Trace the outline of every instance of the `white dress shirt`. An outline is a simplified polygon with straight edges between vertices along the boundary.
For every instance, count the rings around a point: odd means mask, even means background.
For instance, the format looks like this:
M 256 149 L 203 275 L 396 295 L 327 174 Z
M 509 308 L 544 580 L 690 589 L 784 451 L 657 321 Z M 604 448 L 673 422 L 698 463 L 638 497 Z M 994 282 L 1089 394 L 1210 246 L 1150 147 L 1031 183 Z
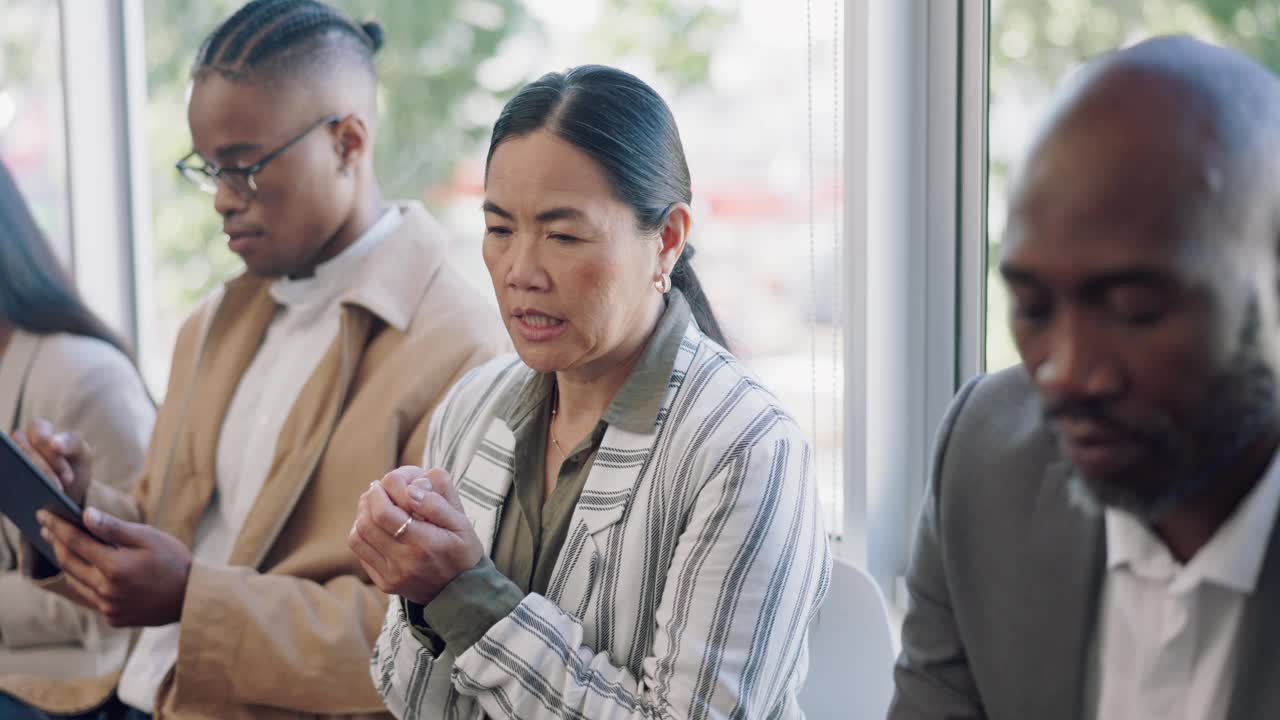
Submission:
M 225 565 L 229 561 L 234 542 L 258 495 L 273 463 L 277 437 L 299 393 L 339 334 L 340 306 L 350 277 L 381 241 L 400 226 L 401 213 L 394 207 L 387 210 L 357 241 L 335 258 L 316 267 L 313 277 L 298 279 L 281 278 L 272 284 L 269 292 L 280 306 L 251 364 L 242 377 L 223 422 L 216 453 L 216 488 L 194 536 L 193 557 L 203 563 Z M 125 666 L 118 688 L 119 699 L 133 707 L 154 714 L 157 691 L 178 657 L 180 624 L 145 629 Z
M 1117 510 L 1106 510 L 1107 573 L 1102 593 L 1098 648 L 1098 697 L 1096 720 L 1216 720 L 1225 719 L 1234 682 L 1236 635 L 1247 600 L 1256 586 L 1280 502 L 1280 454 L 1276 455 L 1261 481 L 1213 536 L 1184 566 L 1172 557 L 1164 543 L 1133 516 Z

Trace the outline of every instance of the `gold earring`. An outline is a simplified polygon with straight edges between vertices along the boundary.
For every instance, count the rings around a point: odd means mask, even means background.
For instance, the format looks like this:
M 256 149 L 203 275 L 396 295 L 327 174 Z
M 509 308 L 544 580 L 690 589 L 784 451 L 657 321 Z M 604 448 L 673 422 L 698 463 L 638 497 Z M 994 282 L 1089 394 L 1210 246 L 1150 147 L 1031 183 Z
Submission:
M 665 294 L 670 291 L 672 285 L 671 278 L 669 273 L 662 273 L 659 279 L 653 283 L 656 290 L 661 294 Z

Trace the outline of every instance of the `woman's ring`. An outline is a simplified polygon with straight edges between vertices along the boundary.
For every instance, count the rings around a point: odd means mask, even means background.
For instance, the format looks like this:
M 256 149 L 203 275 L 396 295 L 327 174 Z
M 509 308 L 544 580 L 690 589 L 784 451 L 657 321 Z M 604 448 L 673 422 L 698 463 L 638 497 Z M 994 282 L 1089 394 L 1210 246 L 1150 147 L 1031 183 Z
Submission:
M 393 537 L 394 540 L 399 540 L 400 538 L 406 531 L 414 521 L 414 518 L 411 514 L 406 521 L 394 532 Z

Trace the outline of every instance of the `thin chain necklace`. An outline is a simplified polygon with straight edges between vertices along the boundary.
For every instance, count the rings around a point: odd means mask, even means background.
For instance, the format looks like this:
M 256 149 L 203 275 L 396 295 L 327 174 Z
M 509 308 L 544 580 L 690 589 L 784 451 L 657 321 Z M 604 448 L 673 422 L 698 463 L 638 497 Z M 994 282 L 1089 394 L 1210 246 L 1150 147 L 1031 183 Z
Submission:
M 549 433 L 552 441 L 556 449 L 562 457 L 562 461 L 567 459 L 567 455 L 558 441 L 555 435 L 554 428 L 554 424 L 558 409 L 558 402 L 559 398 L 558 387 L 554 390 L 553 403 L 551 413 L 551 420 L 549 424 Z

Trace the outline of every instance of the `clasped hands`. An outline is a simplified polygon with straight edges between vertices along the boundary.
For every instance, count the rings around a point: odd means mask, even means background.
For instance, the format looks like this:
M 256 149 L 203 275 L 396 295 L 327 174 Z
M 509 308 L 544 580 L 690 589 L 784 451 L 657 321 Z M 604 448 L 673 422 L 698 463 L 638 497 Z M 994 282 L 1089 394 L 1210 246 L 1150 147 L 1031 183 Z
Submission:
M 84 603 L 98 610 L 113 627 L 159 626 L 179 621 L 192 564 L 192 553 L 182 542 L 167 533 L 144 524 L 128 522 L 95 508 L 86 508 L 81 519 L 92 535 L 59 517 L 43 510 L 38 515 L 44 537 L 52 546 L 67 582 Z M 76 433 L 58 432 L 46 421 L 36 421 L 12 438 L 46 476 L 56 480 L 71 499 L 83 508 L 91 478 L 91 450 Z
M 388 595 L 398 595 L 421 605 L 427 605 L 459 574 L 476 566 L 484 557 L 483 546 L 464 510 L 456 488 L 447 472 L 439 468 L 429 470 L 405 465 L 371 484 L 359 500 L 357 516 L 348 538 L 348 545 L 376 586 Z

